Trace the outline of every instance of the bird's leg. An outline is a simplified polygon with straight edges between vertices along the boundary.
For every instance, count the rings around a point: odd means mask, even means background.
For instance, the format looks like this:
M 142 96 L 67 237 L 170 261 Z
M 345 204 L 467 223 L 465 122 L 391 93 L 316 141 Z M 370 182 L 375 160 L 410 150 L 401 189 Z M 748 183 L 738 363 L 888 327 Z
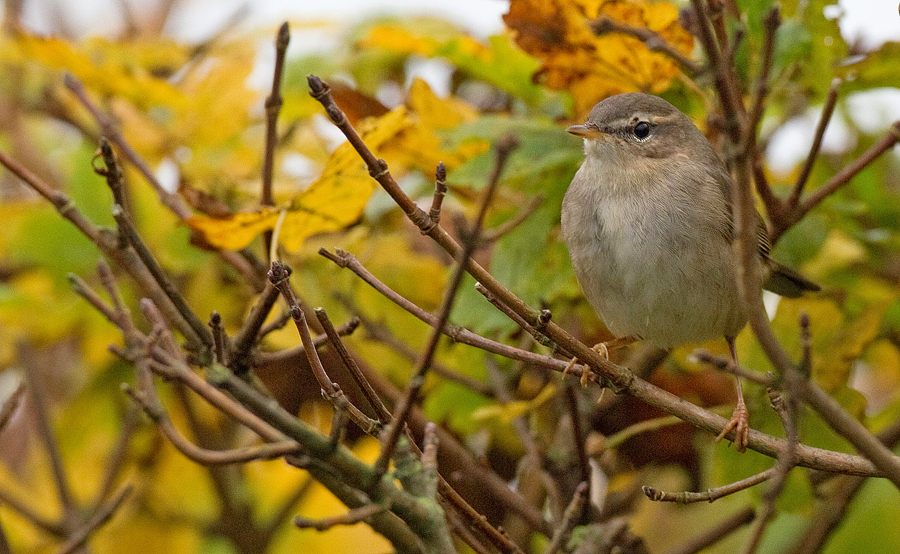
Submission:
M 718 442 L 722 440 L 729 431 L 734 430 L 734 437 L 733 442 L 738 452 L 744 452 L 749 442 L 749 413 L 744 400 L 741 381 L 739 376 L 735 374 L 737 401 L 731 419 L 721 433 L 716 437 L 715 441 Z M 731 353 L 735 368 L 739 368 L 738 364 L 734 337 L 726 337 Z

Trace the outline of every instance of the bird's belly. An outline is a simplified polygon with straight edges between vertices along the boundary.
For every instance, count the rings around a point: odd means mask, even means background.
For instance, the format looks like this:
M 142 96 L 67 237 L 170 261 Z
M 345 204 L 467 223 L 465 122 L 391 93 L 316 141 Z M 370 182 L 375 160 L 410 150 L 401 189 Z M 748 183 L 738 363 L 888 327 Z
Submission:
M 649 232 L 646 212 L 643 219 L 623 218 L 621 211 L 604 217 L 601 232 L 579 248 L 580 256 L 573 256 L 573 264 L 587 298 L 612 333 L 618 336 L 634 336 L 667 348 L 691 342 L 700 342 L 719 337 L 736 335 L 745 322 L 745 316 L 740 307 L 731 248 L 724 239 L 715 244 L 694 236 L 680 236 L 671 232 Z M 660 221 L 649 223 L 658 226 Z

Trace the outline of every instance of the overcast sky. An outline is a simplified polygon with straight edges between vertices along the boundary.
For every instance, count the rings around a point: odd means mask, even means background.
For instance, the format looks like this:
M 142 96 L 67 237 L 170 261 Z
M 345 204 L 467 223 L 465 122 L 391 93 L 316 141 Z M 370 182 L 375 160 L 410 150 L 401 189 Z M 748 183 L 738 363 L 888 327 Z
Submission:
M 262 1 L 242 0 L 181 0 L 178 15 L 170 30 L 178 37 L 193 40 L 200 40 L 212 32 L 242 6 L 247 6 L 248 12 L 246 23 L 248 27 L 275 26 L 283 20 L 324 19 L 339 21 L 353 21 L 362 17 L 388 13 L 397 14 L 424 13 L 442 16 L 456 22 L 480 36 L 486 36 L 500 30 L 502 25 L 501 16 L 507 9 L 508 2 L 504 0 L 269 0 Z M 26 21 L 33 29 L 46 30 L 48 13 L 57 10 L 64 12 L 80 31 L 90 34 L 100 34 L 114 30 L 119 20 L 120 2 L 125 1 L 139 12 L 141 5 L 154 4 L 145 0 L 81 0 L 77 2 L 62 0 L 26 0 Z M 889 40 L 900 41 L 900 17 L 898 13 L 898 0 L 839 0 L 839 11 L 843 12 L 842 27 L 845 37 L 851 40 L 861 36 L 869 46 Z

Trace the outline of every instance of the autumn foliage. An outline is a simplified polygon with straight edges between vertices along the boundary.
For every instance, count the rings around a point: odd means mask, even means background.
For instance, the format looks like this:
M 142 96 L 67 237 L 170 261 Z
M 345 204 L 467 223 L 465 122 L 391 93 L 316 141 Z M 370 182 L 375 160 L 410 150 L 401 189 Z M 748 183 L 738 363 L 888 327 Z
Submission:
M 808 552 L 895 551 L 900 545 L 894 523 L 900 462 L 890 451 L 900 439 L 900 264 L 898 122 L 857 123 L 856 109 L 872 90 L 896 87 L 896 42 L 871 50 L 845 39 L 823 0 L 804 2 L 592 0 L 511 0 L 501 33 L 483 39 L 436 17 L 379 18 L 352 24 L 293 21 L 277 30 L 225 28 L 203 42 L 185 45 L 164 32 L 175 3 L 162 2 L 113 37 L 75 38 L 61 25 L 49 36 L 29 31 L 10 6 L 0 41 L 0 219 L 0 552 L 694 552 Z M 751 191 L 775 242 L 774 256 L 824 285 L 821 295 L 769 302 L 769 317 L 737 338 L 755 433 L 747 454 L 713 441 L 733 403 L 724 344 L 691 345 L 666 354 L 640 344 L 600 357 L 589 345 L 612 338 L 583 299 L 559 236 L 560 201 L 582 157 L 580 141 L 564 133 L 604 97 L 635 90 L 661 95 L 690 115 L 720 152 L 743 191 Z M 325 35 L 337 46 L 325 52 L 285 54 L 290 37 Z M 822 147 L 822 134 L 831 119 L 839 119 L 848 139 L 839 147 Z M 783 131 L 810 120 L 806 143 L 786 145 Z M 797 150 L 787 170 L 770 163 L 779 150 Z M 417 70 L 426 61 L 443 67 L 444 79 Z M 277 53 L 275 68 L 258 62 L 260 48 Z

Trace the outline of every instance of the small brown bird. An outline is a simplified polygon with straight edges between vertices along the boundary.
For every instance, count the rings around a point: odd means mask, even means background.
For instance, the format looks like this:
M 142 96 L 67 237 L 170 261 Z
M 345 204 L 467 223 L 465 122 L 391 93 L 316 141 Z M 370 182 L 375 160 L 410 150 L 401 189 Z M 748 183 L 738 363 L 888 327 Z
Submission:
M 730 197 L 732 177 L 706 138 L 686 115 L 664 99 L 641 93 L 627 93 L 604 99 L 593 108 L 585 124 L 568 127 L 567 131 L 584 138 L 585 159 L 566 192 L 562 207 L 562 231 L 577 277 L 589 302 L 613 334 L 623 339 L 646 340 L 665 349 L 724 336 L 736 366 L 735 337 L 748 321 L 738 291 L 733 243 L 735 236 Z M 765 288 L 786 297 L 799 297 L 805 291 L 816 291 L 820 288 L 801 275 L 769 258 L 770 243 L 763 221 L 758 217 L 758 258 Z M 744 451 L 749 439 L 749 418 L 738 377 L 736 381 L 737 402 L 731 421 L 717 441 L 734 428 L 736 449 Z

